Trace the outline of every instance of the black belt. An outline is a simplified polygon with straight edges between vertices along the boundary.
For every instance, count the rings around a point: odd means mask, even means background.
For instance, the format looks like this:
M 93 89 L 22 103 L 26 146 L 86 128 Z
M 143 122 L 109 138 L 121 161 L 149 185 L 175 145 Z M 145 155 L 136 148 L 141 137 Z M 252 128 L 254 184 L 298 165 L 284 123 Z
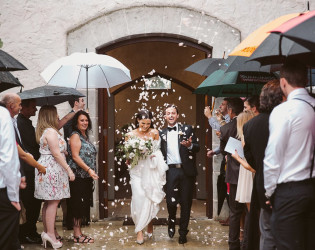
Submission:
M 168 164 L 169 168 L 182 168 L 182 165 L 180 164 L 169 164 L 169 166 Z

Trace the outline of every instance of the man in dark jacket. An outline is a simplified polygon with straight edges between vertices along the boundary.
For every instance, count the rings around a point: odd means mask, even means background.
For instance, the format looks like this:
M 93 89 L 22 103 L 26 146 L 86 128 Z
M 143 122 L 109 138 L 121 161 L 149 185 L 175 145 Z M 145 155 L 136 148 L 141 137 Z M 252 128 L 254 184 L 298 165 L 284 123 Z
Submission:
M 232 157 L 230 153 L 226 153 L 224 150 L 227 143 L 230 137 L 236 138 L 237 132 L 237 115 L 243 111 L 244 106 L 243 101 L 239 98 L 230 98 L 227 103 L 228 107 L 228 113 L 230 117 L 231 121 L 225 125 L 220 128 L 221 135 L 220 138 L 220 152 L 227 156 L 226 183 L 230 184 L 229 202 L 230 206 L 230 217 L 229 240 L 229 249 L 240 249 L 240 242 L 239 238 L 240 234 L 240 219 L 242 214 L 244 210 L 244 204 L 239 203 L 235 200 L 238 180 L 240 164 Z
M 26 212 L 26 222 L 20 226 L 20 232 L 19 232 L 21 243 L 41 243 L 41 236 L 37 232 L 36 224 L 40 213 L 41 205 L 41 200 L 39 200 L 34 197 L 35 183 L 35 171 L 34 167 L 25 164 L 24 171 L 26 179 L 27 184 L 26 188 L 21 190 L 21 199 L 25 208 Z M 36 100 L 32 99 L 27 100 L 23 100 L 21 104 L 22 108 L 17 118 L 17 124 L 21 139 L 23 149 L 32 154 L 36 162 L 39 158 L 39 146 L 36 141 L 35 130 L 30 119 L 31 116 L 35 116 L 37 110 L 36 105 Z
M 195 165 L 195 155 L 200 149 L 199 145 L 194 134 L 192 126 L 179 124 L 177 122 L 179 115 L 177 107 L 174 105 L 168 105 L 165 110 L 164 116 L 168 126 L 160 132 L 161 142 L 161 150 L 167 164 L 168 164 L 169 168 L 166 175 L 166 198 L 169 217 L 168 233 L 170 238 L 173 238 L 175 231 L 175 225 L 177 206 L 178 202 L 181 207 L 180 223 L 179 234 L 180 234 L 179 243 L 183 244 L 187 242 L 186 236 L 188 232 L 188 227 L 191 209 L 193 194 L 195 179 L 197 172 Z

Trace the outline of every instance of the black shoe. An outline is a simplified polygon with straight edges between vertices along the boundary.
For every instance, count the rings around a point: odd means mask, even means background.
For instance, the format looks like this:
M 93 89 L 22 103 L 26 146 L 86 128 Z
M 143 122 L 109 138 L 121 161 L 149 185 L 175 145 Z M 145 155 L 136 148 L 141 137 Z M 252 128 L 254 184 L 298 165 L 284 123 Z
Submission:
M 28 235 L 20 238 L 21 243 L 28 244 L 42 244 L 42 242 L 41 238 L 36 237 Z
M 187 237 L 184 235 L 180 235 L 179 238 L 178 242 L 179 244 L 183 244 L 187 243 Z
M 170 238 L 173 238 L 175 234 L 175 223 L 170 222 L 168 226 L 168 234 Z

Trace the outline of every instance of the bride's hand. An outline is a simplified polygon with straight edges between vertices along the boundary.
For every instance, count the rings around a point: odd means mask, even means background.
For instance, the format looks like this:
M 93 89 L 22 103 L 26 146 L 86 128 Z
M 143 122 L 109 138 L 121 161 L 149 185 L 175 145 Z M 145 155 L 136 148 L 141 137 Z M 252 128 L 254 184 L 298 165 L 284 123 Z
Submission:
M 151 155 L 150 157 L 151 161 L 154 157 L 157 157 L 155 155 Z

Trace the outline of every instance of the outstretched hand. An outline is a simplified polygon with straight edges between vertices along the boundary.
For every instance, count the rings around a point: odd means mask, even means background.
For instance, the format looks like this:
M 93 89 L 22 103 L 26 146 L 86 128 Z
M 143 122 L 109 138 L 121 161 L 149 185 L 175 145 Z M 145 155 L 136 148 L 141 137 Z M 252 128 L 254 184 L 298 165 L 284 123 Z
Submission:
M 191 138 L 190 136 L 188 140 L 184 140 L 180 142 L 180 144 L 188 148 L 192 145 L 192 135 Z

